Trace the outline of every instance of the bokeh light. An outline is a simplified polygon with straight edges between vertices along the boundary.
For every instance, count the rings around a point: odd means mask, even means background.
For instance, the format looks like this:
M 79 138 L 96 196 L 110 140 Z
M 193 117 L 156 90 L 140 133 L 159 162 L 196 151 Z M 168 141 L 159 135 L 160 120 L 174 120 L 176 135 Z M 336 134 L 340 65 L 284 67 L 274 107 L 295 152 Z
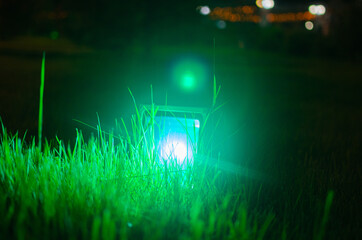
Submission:
M 315 15 L 317 11 L 316 9 L 316 5 L 310 5 L 308 9 L 310 13 Z
M 273 0 L 263 0 L 262 3 L 263 8 L 267 9 L 271 9 L 273 8 L 275 3 L 274 2 Z
M 326 13 L 326 9 L 324 5 L 310 5 L 308 9 L 310 13 L 314 15 L 318 15 L 320 16 L 325 14 Z
M 256 3 L 257 7 L 262 8 L 263 8 L 262 1 L 263 0 L 256 0 Z
M 257 0 L 256 3 L 257 7 L 267 9 L 272 9 L 274 6 L 275 5 L 274 0 Z
M 249 22 L 259 23 L 262 21 L 262 17 L 254 12 L 256 7 L 246 6 L 241 7 L 223 7 L 225 8 L 218 7 L 214 8 L 210 14 L 211 18 L 216 20 L 225 21 L 225 22 L 216 22 L 216 26 L 220 29 L 224 29 L 226 26 L 226 22 Z M 316 15 L 311 14 L 308 10 L 303 12 L 286 12 L 276 13 L 268 12 L 265 16 L 268 22 L 290 22 L 303 21 L 303 22 L 312 20 L 316 18 Z
M 209 7 L 207 6 L 202 6 L 200 9 L 200 14 L 205 15 L 211 14 L 210 13 L 211 11 Z
M 225 29 L 226 27 L 226 22 L 222 20 L 220 20 L 216 22 L 216 24 L 217 28 L 221 29 Z
M 314 26 L 313 22 L 309 21 L 305 22 L 305 28 L 308 30 L 313 30 Z

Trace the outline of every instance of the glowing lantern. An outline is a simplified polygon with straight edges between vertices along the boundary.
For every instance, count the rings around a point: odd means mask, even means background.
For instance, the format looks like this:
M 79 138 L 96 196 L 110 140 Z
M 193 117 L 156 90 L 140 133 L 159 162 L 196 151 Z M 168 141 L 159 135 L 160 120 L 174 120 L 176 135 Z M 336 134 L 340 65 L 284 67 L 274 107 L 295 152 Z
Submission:
M 146 113 L 151 113 L 152 106 L 145 105 L 143 108 L 142 115 L 145 122 L 146 130 L 148 133 L 152 132 L 152 136 L 155 144 L 155 148 L 157 151 L 158 160 L 161 165 L 176 165 L 183 170 L 187 167 L 193 166 L 194 161 L 194 157 L 197 153 L 201 122 L 203 120 L 206 113 L 206 109 L 198 108 L 179 107 L 171 106 L 154 106 L 154 109 L 157 109 L 157 114 L 153 117 Z M 150 125 L 152 121 L 154 122 Z

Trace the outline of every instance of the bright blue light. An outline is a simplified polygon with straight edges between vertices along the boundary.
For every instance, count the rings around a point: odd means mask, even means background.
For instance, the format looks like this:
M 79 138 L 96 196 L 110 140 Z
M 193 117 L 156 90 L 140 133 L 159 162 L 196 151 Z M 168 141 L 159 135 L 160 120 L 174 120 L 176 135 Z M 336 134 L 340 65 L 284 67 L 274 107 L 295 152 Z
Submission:
M 196 154 L 197 148 L 197 144 L 199 133 L 200 123 L 198 119 L 185 118 L 177 117 L 166 117 L 156 116 L 155 119 L 155 139 L 158 143 L 158 150 L 159 158 L 161 163 L 173 164 L 175 163 L 182 168 L 184 168 L 190 165 L 193 165 L 194 158 L 194 154 Z
M 193 163 L 193 150 L 191 144 L 188 144 L 186 134 L 169 134 L 163 139 L 161 141 L 160 156 L 163 161 L 176 161 L 178 165 L 184 165 L 188 163 L 186 162 Z

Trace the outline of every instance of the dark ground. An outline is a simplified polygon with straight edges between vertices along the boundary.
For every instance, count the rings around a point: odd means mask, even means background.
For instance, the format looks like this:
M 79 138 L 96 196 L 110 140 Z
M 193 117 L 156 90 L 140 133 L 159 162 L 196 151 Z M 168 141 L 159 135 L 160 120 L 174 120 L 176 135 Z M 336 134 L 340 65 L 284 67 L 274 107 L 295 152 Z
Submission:
M 360 164 L 362 157 L 361 151 L 362 119 L 362 80 L 361 63 L 308 57 L 297 57 L 250 51 L 229 47 L 216 47 L 216 77 L 222 88 L 219 102 L 228 102 L 221 112 L 224 118 L 215 139 L 216 148 L 223 151 L 223 157 L 260 172 L 268 179 L 273 179 L 282 194 L 295 196 L 302 194 L 305 200 L 301 209 L 314 210 L 308 207 L 309 199 L 317 200 L 322 204 L 329 189 L 335 190 L 335 199 L 331 215 L 330 230 L 326 238 L 347 239 L 357 239 L 362 232 L 360 218 L 357 213 L 360 209 L 362 174 Z M 208 106 L 211 102 L 212 67 L 210 67 L 210 82 L 199 94 L 184 94 L 169 82 L 169 64 L 180 55 L 200 56 L 208 65 L 212 66 L 213 58 L 212 44 L 209 46 L 189 48 L 156 47 L 147 51 L 136 47 L 117 52 L 88 50 L 80 51 L 76 48 L 66 51 L 52 49 L 47 52 L 44 106 L 44 133 L 49 140 L 57 135 L 61 138 L 71 140 L 75 133 L 75 128 L 81 128 L 87 137 L 91 131 L 73 120 L 77 119 L 96 126 L 98 112 L 104 129 L 112 129 L 115 118 L 128 117 L 133 111 L 133 103 L 127 87 L 131 89 L 138 103 L 150 103 L 150 84 L 153 85 L 155 102 L 163 105 L 167 89 L 168 103 L 173 105 Z M 27 128 L 29 135 L 35 136 L 37 132 L 38 102 L 39 96 L 41 53 L 40 49 L 26 50 L 3 50 L 0 56 L 0 115 L 5 126 L 13 133 L 17 131 L 22 135 Z M 303 212 L 292 221 L 307 217 L 309 213 Z

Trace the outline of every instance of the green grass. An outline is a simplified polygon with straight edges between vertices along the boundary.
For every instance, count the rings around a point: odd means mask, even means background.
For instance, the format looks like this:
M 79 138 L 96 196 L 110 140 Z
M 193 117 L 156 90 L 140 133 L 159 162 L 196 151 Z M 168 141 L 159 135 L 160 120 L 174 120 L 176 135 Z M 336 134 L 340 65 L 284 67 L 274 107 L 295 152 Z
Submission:
M 263 194 L 269 194 L 262 185 L 224 172 L 215 165 L 198 164 L 185 170 L 171 164 L 166 167 L 158 163 L 154 140 L 146 136 L 154 126 L 143 127 L 138 110 L 131 120 L 130 130 L 124 123 L 121 136 L 115 136 L 111 133 L 104 134 L 99 123 L 96 137 L 85 140 L 78 129 L 74 146 L 68 145 L 58 138 L 50 143 L 46 140 L 41 151 L 34 140 L 27 143 L 18 134 L 10 135 L 3 125 L 0 146 L 0 214 L 1 218 L 0 227 L 1 237 L 8 239 L 38 239 L 43 238 L 58 239 L 202 239 L 286 239 L 289 235 L 319 239 L 323 239 L 333 198 L 333 191 L 328 194 L 322 218 L 315 221 L 310 229 L 304 230 L 302 221 L 286 223 L 270 204 L 263 203 Z M 199 153 L 204 156 L 212 156 L 209 151 Z M 283 215 L 293 214 L 289 208 Z M 293 206 L 293 201 L 285 204 Z M 154 110 L 148 114 L 156 114 Z
M 290 96 L 289 92 L 300 93 L 286 84 L 285 92 L 261 91 L 274 86 L 285 86 L 274 78 L 270 81 L 260 81 L 258 97 L 263 101 L 260 115 L 245 114 L 249 120 L 247 127 L 241 126 L 241 134 L 249 137 L 248 141 L 240 143 L 236 147 L 254 148 L 262 146 L 255 155 L 251 154 L 242 159 L 242 164 L 251 165 L 244 175 L 231 174 L 220 166 L 199 165 L 181 172 L 176 165 L 166 169 L 156 164 L 150 140 L 142 137 L 144 131 L 138 112 L 130 119 L 131 127 L 126 127 L 129 118 L 119 124 L 121 134 L 105 133 L 99 122 L 95 137 L 85 139 L 79 129 L 72 145 L 56 137 L 48 141 L 43 139 L 41 151 L 35 138 L 30 139 L 18 134 L 10 134 L 3 125 L 0 135 L 0 239 L 127 239 L 327 239 L 358 239 L 360 222 L 358 214 L 360 194 L 357 182 L 361 175 L 360 168 L 356 167 L 360 159 L 360 104 L 351 105 L 346 96 L 360 100 L 353 90 L 343 94 L 339 89 L 358 89 L 346 81 L 341 84 L 338 79 L 352 73 L 327 74 L 324 78 L 322 73 L 331 67 L 322 64 L 322 70 L 309 69 L 311 74 L 321 74 L 311 81 L 302 81 L 317 84 L 320 76 L 325 83 L 317 85 L 315 94 L 306 91 L 299 95 Z M 267 134 L 254 135 L 254 142 L 247 130 L 254 127 L 268 129 Z M 294 112 L 302 113 L 296 117 L 303 117 L 298 128 L 290 127 L 285 123 L 293 122 Z M 259 121 L 267 118 L 270 111 L 278 113 L 283 121 Z M 278 77 L 286 71 L 282 68 L 276 70 L 267 68 L 267 72 Z M 201 146 L 202 156 L 211 156 L 208 146 Z M 214 84 L 213 95 L 218 95 L 220 91 Z M 261 177 L 251 178 L 254 169 Z M 256 66 L 248 70 L 258 72 L 260 68 Z M 240 91 L 241 87 L 231 85 L 233 90 Z M 219 107 L 213 98 L 214 111 Z M 239 105 L 241 101 L 236 101 L 229 104 Z M 301 68 L 290 72 L 305 71 Z M 258 137 L 265 140 L 258 144 Z M 321 91 L 326 87 L 330 87 L 329 91 Z
M 41 80 L 40 89 L 39 108 L 38 127 L 38 145 L 41 150 L 42 138 L 42 130 L 43 124 L 42 126 L 43 118 L 43 101 L 44 91 L 45 73 L 45 50 L 43 53 L 41 68 Z
M 75 146 L 66 146 L 59 138 L 53 147 L 46 141 L 41 152 L 34 141 L 28 146 L 19 136 L 9 136 L 4 126 L 2 130 L 0 156 L 2 160 L 0 167 L 1 184 L 0 213 L 2 217 L 1 232 L 6 238 L 37 239 L 41 236 L 48 238 L 75 238 L 110 239 L 142 236 L 146 238 L 171 238 L 175 236 L 187 239 L 214 238 L 219 239 L 228 235 L 238 240 L 242 235 L 247 239 L 262 239 L 273 219 L 272 213 L 266 213 L 249 223 L 245 200 L 241 201 L 243 195 L 230 189 L 225 195 L 219 195 L 215 183 L 218 179 L 217 169 L 208 169 L 201 167 L 182 172 L 172 165 L 167 169 L 156 164 L 145 152 L 145 142 L 140 142 L 138 138 L 115 139 L 112 135 L 106 136 L 99 130 L 98 137 L 85 142 L 80 131 L 78 132 Z M 165 182 L 167 173 L 171 176 Z M 186 182 L 183 173 L 188 177 Z M 147 174 L 144 173 L 147 165 Z

